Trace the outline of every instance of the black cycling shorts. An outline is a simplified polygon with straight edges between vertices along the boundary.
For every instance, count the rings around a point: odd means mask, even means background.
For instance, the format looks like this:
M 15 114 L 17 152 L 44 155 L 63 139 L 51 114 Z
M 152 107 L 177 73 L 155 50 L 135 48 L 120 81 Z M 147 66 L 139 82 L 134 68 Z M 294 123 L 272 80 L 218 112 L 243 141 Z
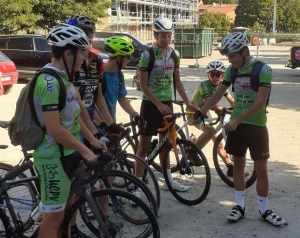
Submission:
M 148 135 L 150 136 L 157 135 L 157 129 L 160 128 L 163 121 L 163 116 L 155 105 L 151 101 L 147 100 L 142 100 L 140 111 L 140 115 L 144 118 L 147 123 L 145 130 L 145 132 L 141 134 L 144 135 Z M 173 112 L 173 106 L 172 101 L 162 101 L 162 103 L 168 105 Z
M 227 139 L 225 149 L 228 154 L 239 157 L 243 157 L 246 155 L 247 149 L 249 149 L 252 160 L 262 160 L 270 158 L 269 147 L 269 141 L 268 130 L 266 126 L 259 126 L 241 123 L 238 126 L 235 131 L 229 131 Z

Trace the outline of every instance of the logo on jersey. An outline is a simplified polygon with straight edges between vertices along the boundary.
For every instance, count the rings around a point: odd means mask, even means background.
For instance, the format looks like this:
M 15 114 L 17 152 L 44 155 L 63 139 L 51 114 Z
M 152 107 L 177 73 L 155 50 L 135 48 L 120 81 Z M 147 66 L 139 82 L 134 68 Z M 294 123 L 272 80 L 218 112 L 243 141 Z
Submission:
M 93 104 L 94 98 L 94 94 L 92 93 L 87 93 L 83 96 L 82 101 L 87 108 L 91 106 Z
M 51 75 L 46 75 L 44 78 L 44 79 L 46 82 L 46 87 L 47 91 L 51 92 L 52 94 L 53 92 L 53 81 L 55 78 Z

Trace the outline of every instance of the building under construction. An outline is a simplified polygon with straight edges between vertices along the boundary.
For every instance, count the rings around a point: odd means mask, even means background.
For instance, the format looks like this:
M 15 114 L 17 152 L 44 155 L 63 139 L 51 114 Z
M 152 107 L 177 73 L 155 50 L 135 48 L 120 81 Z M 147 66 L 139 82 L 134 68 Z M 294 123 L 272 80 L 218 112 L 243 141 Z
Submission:
M 152 25 L 153 20 L 159 17 L 166 17 L 172 20 L 176 28 L 190 28 L 198 25 L 198 0 L 115 0 L 113 8 L 108 10 L 108 17 L 105 23 L 105 29 L 101 30 L 112 31 L 127 32 L 138 37 L 146 42 L 153 40 Z

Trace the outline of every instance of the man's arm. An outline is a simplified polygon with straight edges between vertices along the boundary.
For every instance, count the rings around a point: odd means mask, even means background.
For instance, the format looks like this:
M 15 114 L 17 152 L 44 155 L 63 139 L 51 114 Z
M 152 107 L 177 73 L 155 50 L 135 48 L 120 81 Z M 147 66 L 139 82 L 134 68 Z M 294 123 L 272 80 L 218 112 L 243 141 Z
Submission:
M 234 106 L 234 100 L 230 93 L 228 93 L 225 97 L 228 102 L 233 109 Z
M 44 111 L 43 114 L 44 122 L 46 129 L 47 134 L 54 138 L 54 140 L 61 144 L 65 147 L 72 149 L 82 154 L 89 150 L 86 146 L 79 141 L 65 128 L 61 125 L 59 115 L 59 111 Z
M 111 116 L 107 107 L 105 99 L 102 93 L 102 86 L 100 82 L 98 85 L 97 99 L 96 104 L 96 105 L 103 118 L 107 125 L 111 125 L 113 122 L 113 120 Z
M 93 123 L 83 102 L 82 102 L 80 94 L 78 88 L 76 88 L 76 90 L 78 94 L 77 101 L 79 105 L 81 110 L 80 117 L 85 125 L 90 131 L 93 135 L 97 133 L 98 132 Z
M 218 88 L 215 94 L 212 96 L 210 98 L 204 105 L 200 110 L 201 113 L 204 114 L 220 101 L 221 99 L 224 95 L 228 88 L 229 87 L 221 83 Z
M 138 114 L 133 108 L 132 106 L 126 98 L 127 97 L 121 97 L 123 98 L 119 98 L 118 101 L 120 105 L 123 109 L 125 111 L 130 115 Z

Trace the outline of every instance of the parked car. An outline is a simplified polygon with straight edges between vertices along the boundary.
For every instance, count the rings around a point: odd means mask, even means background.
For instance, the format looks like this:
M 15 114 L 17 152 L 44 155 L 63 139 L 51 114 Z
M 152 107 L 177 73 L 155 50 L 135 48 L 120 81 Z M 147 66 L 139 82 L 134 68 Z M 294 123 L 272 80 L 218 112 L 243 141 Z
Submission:
M 0 50 L 8 56 L 15 64 L 19 73 L 19 78 L 25 79 L 32 78 L 37 71 L 47 64 L 51 62 L 51 54 L 50 47 L 47 43 L 45 38 L 41 35 L 27 34 L 29 35 L 12 35 L 0 36 Z M 108 55 L 104 54 L 99 51 L 95 53 L 104 58 L 104 63 L 106 63 L 108 59 Z
M 149 47 L 148 45 L 138 38 L 134 36 L 127 33 L 121 32 L 95 32 L 93 41 L 92 42 L 93 47 L 98 50 L 102 52 L 104 52 L 104 41 L 108 38 L 115 35 L 127 37 L 132 43 L 134 47 L 134 53 L 132 54 L 127 66 L 131 66 L 135 67 L 138 63 L 142 53 L 148 49 Z
M 288 67 L 294 69 L 298 67 L 300 67 L 300 46 L 292 46 L 294 47 L 290 48 L 290 57 L 287 64 L 286 63 L 286 67 Z
M 4 54 L 0 51 L 0 73 L 1 73 L 0 77 L 1 83 L 3 87 L 4 91 L 4 94 L 8 94 L 12 89 L 14 83 L 15 85 L 18 81 L 18 72 L 17 72 L 15 64 Z

